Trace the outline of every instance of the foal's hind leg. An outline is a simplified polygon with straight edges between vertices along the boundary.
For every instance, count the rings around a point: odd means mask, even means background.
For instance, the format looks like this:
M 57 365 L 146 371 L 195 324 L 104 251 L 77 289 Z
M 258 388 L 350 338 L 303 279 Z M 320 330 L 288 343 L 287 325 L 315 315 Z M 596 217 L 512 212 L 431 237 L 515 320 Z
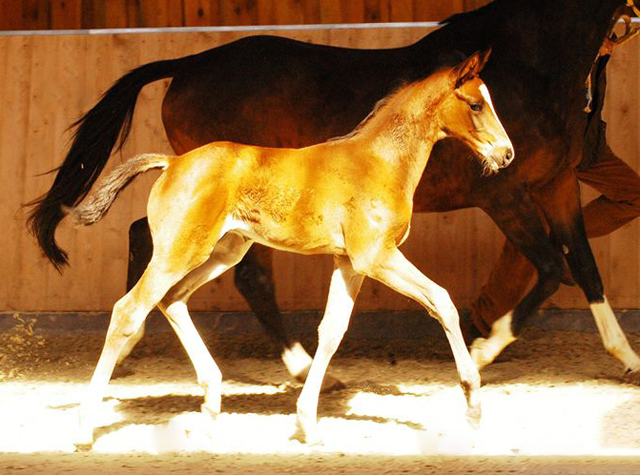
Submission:
M 378 257 L 373 263 L 361 263 L 363 273 L 385 284 L 400 293 L 414 299 L 425 307 L 431 316 L 437 319 L 442 326 L 448 339 L 453 353 L 461 383 L 467 402 L 467 417 L 470 423 L 475 426 L 479 423 L 481 415 L 481 408 L 479 395 L 480 381 L 480 375 L 468 352 L 460 329 L 458 313 L 446 290 L 436 284 L 425 276 L 410 262 L 403 255 L 398 249 L 393 249 Z
M 337 349 L 349 324 L 350 317 L 356 298 L 361 286 L 364 276 L 355 272 L 348 258 L 343 256 L 335 256 L 334 270 L 331 281 L 326 309 L 318 330 L 319 341 L 317 350 L 310 368 L 305 384 L 297 402 L 297 430 L 293 437 L 303 442 L 314 443 L 319 441 L 316 432 L 318 399 L 323 379 L 330 361 Z
M 148 224 L 147 218 L 142 218 L 132 223 L 129 229 L 129 250 L 126 287 L 127 291 L 131 290 L 139 280 L 143 274 L 151 259 L 153 252 L 153 248 L 152 239 Z M 143 338 L 145 331 L 145 323 L 143 322 L 140 326 L 138 331 L 128 339 L 117 360 L 117 365 L 121 365 L 125 359 L 129 356 L 136 344 Z
M 130 337 L 137 332 L 148 314 L 167 291 L 181 276 L 175 277 L 162 271 L 152 262 L 136 286 L 114 305 L 110 322 L 103 349 L 89 385 L 86 395 L 80 406 L 80 431 L 77 444 L 91 444 L 93 440 L 93 433 L 94 425 L 92 419 L 100 404 L 118 358 Z
M 198 384 L 204 389 L 204 402 L 202 406 L 202 411 L 212 417 L 220 413 L 222 376 L 220 371 L 194 325 L 188 311 L 187 303 L 193 292 L 206 283 L 220 275 L 228 269 L 238 263 L 251 246 L 252 242 L 237 234 L 227 233 L 218 242 L 208 260 L 198 268 L 192 271 L 186 276 L 169 291 L 158 305 L 165 315 L 175 331 L 193 364 L 197 376 Z

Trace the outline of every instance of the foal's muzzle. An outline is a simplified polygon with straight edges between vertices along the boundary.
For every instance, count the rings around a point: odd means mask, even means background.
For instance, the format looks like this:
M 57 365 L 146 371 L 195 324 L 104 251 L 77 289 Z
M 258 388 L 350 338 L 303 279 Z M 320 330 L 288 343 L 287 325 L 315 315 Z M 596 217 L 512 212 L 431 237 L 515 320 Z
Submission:
M 496 171 L 499 169 L 507 167 L 513 160 L 514 156 L 515 156 L 513 148 L 510 146 L 499 146 L 493 148 L 490 154 L 489 160 L 492 162 L 492 168 Z

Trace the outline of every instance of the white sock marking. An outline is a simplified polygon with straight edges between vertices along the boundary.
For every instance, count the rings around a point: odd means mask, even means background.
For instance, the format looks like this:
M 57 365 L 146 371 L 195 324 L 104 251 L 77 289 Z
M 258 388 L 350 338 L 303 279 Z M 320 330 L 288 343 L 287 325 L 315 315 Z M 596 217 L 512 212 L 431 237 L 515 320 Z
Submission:
M 479 370 L 491 363 L 502 351 L 502 350 L 516 339 L 511 330 L 511 326 L 513 313 L 509 312 L 493 323 L 490 335 L 487 339 L 483 338 L 479 338 L 474 341 L 471 348 L 471 356 Z

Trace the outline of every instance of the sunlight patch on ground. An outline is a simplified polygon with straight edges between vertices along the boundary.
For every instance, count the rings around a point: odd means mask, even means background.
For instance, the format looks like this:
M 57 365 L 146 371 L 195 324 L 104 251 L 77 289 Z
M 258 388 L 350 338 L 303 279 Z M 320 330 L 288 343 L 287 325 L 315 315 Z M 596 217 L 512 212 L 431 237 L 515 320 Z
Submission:
M 632 397 L 618 386 L 612 385 L 613 392 L 603 391 L 603 385 L 576 384 L 558 385 L 551 387 L 518 384 L 482 388 L 482 420 L 479 429 L 473 429 L 465 422 L 463 413 L 465 405 L 461 390 L 457 388 L 449 388 L 436 391 L 427 385 L 411 386 L 399 385 L 398 389 L 405 394 L 396 396 L 359 393 L 350 402 L 349 414 L 363 416 L 375 416 L 410 423 L 420 424 L 424 429 L 418 433 L 420 450 L 424 453 L 438 453 L 492 455 L 579 455 L 586 454 L 621 455 L 640 454 L 640 447 L 636 450 L 603 446 L 602 427 L 607 415 Z
M 505 384 L 485 386 L 482 390 L 483 418 L 479 430 L 470 429 L 464 418 L 465 402 L 459 387 L 438 385 L 398 385 L 395 394 L 384 394 L 362 391 L 347 399 L 344 414 L 338 417 L 320 417 L 319 430 L 324 445 L 310 448 L 290 439 L 295 429 L 295 404 L 284 414 L 270 414 L 267 399 L 262 405 L 260 395 L 278 395 L 287 391 L 287 387 L 264 384 L 246 384 L 224 381 L 224 396 L 257 395 L 255 413 L 251 407 L 242 413 L 223 413 L 213 422 L 198 412 L 180 410 L 171 405 L 174 397 L 180 405 L 187 397 L 186 407 L 197 407 L 202 391 L 196 384 L 184 382 L 151 384 L 113 382 L 96 418 L 100 423 L 93 451 L 111 453 L 135 452 L 158 453 L 178 451 L 205 451 L 215 453 L 293 453 L 324 452 L 362 454 L 414 455 L 427 454 L 522 455 L 610 455 L 615 454 L 640 455 L 640 449 L 608 447 L 603 443 L 602 426 L 609 414 L 637 394 L 637 388 L 604 383 L 552 385 Z M 86 384 L 13 381 L 0 384 L 0 416 L 3 423 L 0 432 L 0 452 L 74 451 L 73 439 L 77 425 L 77 403 L 85 393 Z M 143 418 L 135 411 L 148 411 Z

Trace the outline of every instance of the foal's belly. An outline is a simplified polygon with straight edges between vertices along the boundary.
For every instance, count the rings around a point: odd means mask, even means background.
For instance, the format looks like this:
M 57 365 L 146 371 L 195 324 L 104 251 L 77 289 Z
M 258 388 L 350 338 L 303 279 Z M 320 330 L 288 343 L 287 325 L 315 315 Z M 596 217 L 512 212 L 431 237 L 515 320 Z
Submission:
M 228 232 L 236 232 L 255 242 L 275 249 L 302 254 L 323 254 L 342 255 L 346 253 L 344 238 L 340 225 L 331 224 L 327 226 L 322 226 L 317 223 L 305 223 L 303 219 L 288 219 L 279 223 L 275 223 L 269 218 L 247 220 L 236 216 L 228 216 L 222 228 L 221 236 Z

